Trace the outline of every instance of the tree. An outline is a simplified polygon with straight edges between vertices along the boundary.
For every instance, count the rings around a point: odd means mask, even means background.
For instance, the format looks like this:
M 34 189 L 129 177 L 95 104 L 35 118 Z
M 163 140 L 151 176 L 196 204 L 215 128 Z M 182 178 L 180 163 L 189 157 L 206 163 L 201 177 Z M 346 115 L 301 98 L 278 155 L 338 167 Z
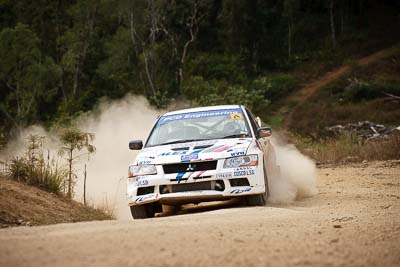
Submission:
M 294 24 L 295 26 L 294 19 L 295 11 L 299 8 L 299 4 L 298 0 L 285 0 L 284 2 L 284 6 L 283 15 L 286 17 L 288 26 L 288 33 L 287 37 L 288 49 L 288 59 L 290 60 L 292 56 L 292 46 L 293 40 Z
M 27 25 L 22 24 L 18 24 L 13 28 L 5 28 L 0 33 L 0 86 L 4 93 L 2 101 L 0 103 L 0 111 L 7 117 L 13 128 L 20 129 L 38 119 L 38 109 L 42 101 L 50 101 L 55 95 L 57 91 L 57 85 L 61 73 L 59 67 L 54 63 L 52 59 L 43 55 L 39 48 L 40 39 L 30 29 Z
M 335 49 L 336 47 L 336 33 L 334 17 L 334 6 L 335 2 L 334 0 L 330 0 L 329 6 L 330 18 L 331 37 L 332 43 L 332 48 Z
M 62 47 L 62 55 L 61 64 L 63 71 L 63 81 L 62 88 L 63 98 L 66 103 L 75 101 L 80 92 L 81 86 L 80 82 L 85 69 L 85 64 L 95 31 L 95 25 L 98 13 L 99 1 L 95 0 L 88 0 L 84 1 L 79 1 L 68 9 L 68 12 L 72 19 L 72 25 L 58 40 Z
M 75 161 L 84 155 L 89 155 L 95 152 L 96 148 L 91 143 L 94 139 L 94 134 L 90 133 L 82 132 L 76 129 L 66 129 L 61 135 L 61 141 L 63 145 L 59 150 L 59 154 L 62 156 L 65 156 L 68 163 L 68 184 L 67 197 L 72 199 L 75 181 L 72 177 L 76 176 L 73 169 L 73 165 Z M 86 150 L 86 153 L 78 153 L 83 150 Z

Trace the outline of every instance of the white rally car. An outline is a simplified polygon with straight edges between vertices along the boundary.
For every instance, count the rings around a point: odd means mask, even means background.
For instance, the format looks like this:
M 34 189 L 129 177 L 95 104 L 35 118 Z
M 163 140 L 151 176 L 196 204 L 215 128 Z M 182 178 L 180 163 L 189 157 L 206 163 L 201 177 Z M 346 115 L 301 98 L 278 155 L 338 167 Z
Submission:
M 133 150 L 141 150 L 133 164 L 128 167 L 127 195 L 133 219 L 154 217 L 155 213 L 162 211 L 162 205 L 178 205 L 208 201 L 224 200 L 243 196 L 249 206 L 264 205 L 269 194 L 268 187 L 268 175 L 280 169 L 275 164 L 275 154 L 269 138 L 272 129 L 265 127 L 261 128 L 258 121 L 245 107 L 238 105 L 224 105 L 180 110 L 166 113 L 158 118 L 144 145 L 141 139 L 129 142 L 129 148 Z

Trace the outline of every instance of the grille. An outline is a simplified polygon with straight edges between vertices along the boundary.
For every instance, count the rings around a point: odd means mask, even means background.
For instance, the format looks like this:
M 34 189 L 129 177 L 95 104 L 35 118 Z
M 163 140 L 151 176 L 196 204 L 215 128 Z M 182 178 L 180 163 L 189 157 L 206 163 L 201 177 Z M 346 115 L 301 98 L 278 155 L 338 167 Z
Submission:
M 171 186 L 172 191 L 171 193 L 183 192 L 192 191 L 208 190 L 212 190 L 211 181 L 206 182 L 188 183 L 180 184 L 176 184 Z
M 185 163 L 171 164 L 163 165 L 163 169 L 165 174 L 176 173 L 182 172 L 186 172 L 191 171 L 189 172 L 208 170 L 215 170 L 217 165 L 217 161 L 204 161 L 202 162 Z M 189 166 L 189 164 L 191 168 L 188 170 Z

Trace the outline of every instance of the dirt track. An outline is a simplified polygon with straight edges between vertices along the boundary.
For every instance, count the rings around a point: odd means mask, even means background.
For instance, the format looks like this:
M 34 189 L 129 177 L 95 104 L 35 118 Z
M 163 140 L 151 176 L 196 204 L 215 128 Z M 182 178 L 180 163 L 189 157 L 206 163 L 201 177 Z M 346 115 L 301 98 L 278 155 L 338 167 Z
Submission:
M 199 212 L 192 210 L 189 214 L 136 221 L 111 221 L 80 223 L 38 227 L 23 227 L 0 230 L 0 266 L 184 266 L 400 266 L 400 162 L 376 162 L 366 166 L 326 168 L 319 169 L 319 195 L 296 202 L 290 205 L 252 208 L 238 207 Z

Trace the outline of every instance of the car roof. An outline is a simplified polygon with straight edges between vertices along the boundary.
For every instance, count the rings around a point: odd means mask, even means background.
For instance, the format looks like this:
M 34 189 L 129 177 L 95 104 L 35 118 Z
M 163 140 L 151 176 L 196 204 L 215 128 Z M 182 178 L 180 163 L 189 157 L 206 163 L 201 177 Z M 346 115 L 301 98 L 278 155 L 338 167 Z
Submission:
M 185 113 L 195 112 L 199 112 L 213 110 L 236 109 L 242 107 L 239 105 L 219 105 L 217 106 L 211 106 L 201 107 L 191 108 L 173 111 L 165 113 L 163 116 L 173 115 Z

